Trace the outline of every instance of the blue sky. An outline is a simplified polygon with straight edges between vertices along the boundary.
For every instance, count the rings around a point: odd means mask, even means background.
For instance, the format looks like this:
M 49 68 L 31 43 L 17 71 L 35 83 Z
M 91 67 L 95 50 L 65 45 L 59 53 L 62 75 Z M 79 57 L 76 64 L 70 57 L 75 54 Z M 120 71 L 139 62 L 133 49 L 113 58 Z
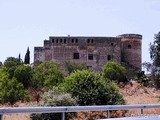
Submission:
M 10 56 L 17 57 L 20 52 L 22 60 L 23 59 L 28 47 L 30 48 L 31 56 L 31 62 L 33 62 L 34 46 L 43 46 L 43 40 L 55 35 L 66 36 L 69 34 L 72 36 L 116 36 L 121 34 L 130 33 L 135 33 L 143 35 L 142 46 L 142 61 L 150 61 L 149 54 L 149 43 L 154 41 L 154 35 L 160 31 L 160 0 L 0 0 L 0 61 L 4 62 L 5 59 Z

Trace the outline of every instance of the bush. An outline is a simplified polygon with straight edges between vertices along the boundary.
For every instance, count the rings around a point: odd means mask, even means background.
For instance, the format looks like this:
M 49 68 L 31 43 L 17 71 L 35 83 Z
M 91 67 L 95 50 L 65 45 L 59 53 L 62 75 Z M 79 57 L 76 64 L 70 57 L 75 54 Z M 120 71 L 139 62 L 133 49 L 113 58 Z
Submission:
M 151 81 L 149 77 L 147 77 L 144 73 L 144 71 L 137 71 L 136 74 L 136 78 L 135 79 L 144 86 L 146 87 L 149 86 L 149 82 Z
M 18 83 L 16 79 L 9 79 L 6 77 L 4 77 L 4 78 L 0 80 L 0 103 L 8 103 L 13 104 L 19 100 L 29 100 L 29 98 L 26 91 L 24 89 L 23 84 L 19 83 Z
M 106 105 L 121 104 L 125 104 L 125 102 L 122 96 L 119 92 L 114 83 L 112 82 L 107 82 L 97 73 L 95 73 L 89 70 L 85 70 L 79 71 L 79 70 L 75 72 L 70 74 L 68 77 L 66 77 L 62 85 L 60 86 L 63 86 L 65 88 L 66 92 L 71 93 L 72 96 L 78 98 L 78 103 L 81 105 L 95 105 L 93 104 L 100 105 Z
M 120 81 L 125 82 L 126 80 L 126 76 L 127 70 L 126 72 L 125 66 L 124 68 L 121 64 L 114 62 L 107 62 L 103 67 L 102 74 L 104 78 L 107 78 L 111 80 L 117 80 L 118 82 L 122 82 Z
M 20 65 L 18 66 L 17 67 L 14 72 L 14 76 L 18 82 L 22 83 L 25 88 L 31 87 L 30 86 L 32 78 L 32 68 L 30 66 Z
M 86 64 L 80 63 L 76 63 L 68 61 L 66 61 L 64 65 L 65 67 L 65 69 L 67 72 L 69 74 L 78 70 L 84 70 L 88 68 L 84 65 Z
M 19 59 L 14 57 L 8 57 L 4 62 L 4 66 L 6 71 L 7 71 L 9 76 L 8 76 L 10 79 L 13 78 L 15 69 L 16 69 L 16 67 L 22 64 L 20 60 L 19 62 Z
M 60 91 L 56 88 L 53 88 L 55 89 L 49 91 L 45 93 L 42 100 L 38 106 L 73 106 L 77 105 L 77 101 L 76 98 L 72 98 L 70 94 L 68 93 L 66 93 L 62 91 Z M 44 113 L 40 114 L 32 114 L 31 117 L 32 120 L 61 120 L 61 113 Z M 68 118 L 72 117 L 73 114 L 71 113 L 67 113 L 66 115 L 66 119 L 70 119 Z
M 39 88 L 44 87 L 46 91 L 50 89 L 52 89 L 53 86 L 56 86 L 63 81 L 64 78 L 62 72 L 60 71 L 59 64 L 57 62 L 53 61 L 47 61 L 43 63 L 42 63 L 36 67 L 34 68 L 33 73 L 32 87 L 36 89 Z

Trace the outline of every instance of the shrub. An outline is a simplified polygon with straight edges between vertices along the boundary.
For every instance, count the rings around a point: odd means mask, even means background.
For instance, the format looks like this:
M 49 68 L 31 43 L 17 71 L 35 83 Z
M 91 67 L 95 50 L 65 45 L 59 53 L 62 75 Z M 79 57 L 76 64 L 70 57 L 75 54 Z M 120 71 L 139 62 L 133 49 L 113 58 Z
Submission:
M 53 90 L 50 90 L 44 94 L 42 101 L 40 102 L 38 106 L 73 106 L 77 105 L 77 101 L 76 98 L 72 98 L 70 94 L 68 93 L 62 92 L 64 91 L 59 91 L 58 88 L 54 88 Z M 40 114 L 32 114 L 31 117 L 32 120 L 61 120 L 61 113 L 44 113 Z M 67 113 L 66 115 L 66 119 L 70 119 L 68 118 L 72 117 L 73 114 L 71 113 Z
M 103 67 L 102 74 L 104 78 L 107 78 L 111 80 L 116 80 L 120 82 L 121 81 L 125 81 L 126 80 L 126 76 L 127 70 L 126 72 L 125 66 L 124 68 L 121 64 L 114 62 L 107 62 Z
M 151 81 L 149 77 L 147 77 L 144 73 L 144 71 L 137 71 L 136 74 L 136 78 L 135 79 L 144 86 L 146 87 L 149 86 L 149 81 Z
M 65 69 L 67 72 L 69 74 L 76 71 L 77 70 L 84 70 L 88 68 L 84 65 L 86 64 L 80 63 L 76 63 L 68 61 L 66 61 L 64 65 L 65 67 Z
M 72 96 L 78 98 L 78 103 L 81 105 L 95 105 L 93 104 L 100 105 L 106 105 L 121 104 L 125 104 L 125 102 L 122 96 L 119 92 L 114 83 L 112 82 L 107 82 L 97 73 L 95 73 L 89 70 L 85 70 L 79 71 L 79 70 L 75 72 L 70 74 L 68 77 L 66 77 L 62 85 L 60 86 L 63 86 L 65 88 L 66 92 L 71 93 Z
M 19 100 L 29 100 L 29 98 L 26 91 L 24 89 L 23 84 L 19 83 L 18 83 L 16 79 L 9 79 L 6 77 L 2 79 L 1 78 L 0 85 L 0 103 L 8 103 L 13 104 Z
M 22 83 L 25 88 L 28 88 L 30 86 L 32 78 L 32 68 L 30 66 L 21 65 L 17 66 L 17 67 L 14 72 L 14 76 L 18 82 Z
M 56 86 L 63 81 L 64 78 L 62 72 L 60 71 L 59 64 L 55 61 L 47 61 L 43 63 L 42 63 L 36 67 L 34 68 L 33 73 L 32 87 L 36 89 L 40 87 L 44 87 L 46 91 L 50 89 L 52 89 L 53 86 Z

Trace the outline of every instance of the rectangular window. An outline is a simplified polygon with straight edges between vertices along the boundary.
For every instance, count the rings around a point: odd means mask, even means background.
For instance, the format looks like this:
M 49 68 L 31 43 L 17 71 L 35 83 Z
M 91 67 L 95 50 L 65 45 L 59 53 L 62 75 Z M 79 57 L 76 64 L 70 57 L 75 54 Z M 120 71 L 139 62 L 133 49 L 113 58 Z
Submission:
M 79 59 L 79 53 L 73 53 L 73 59 Z
M 108 55 L 107 57 L 108 61 L 111 60 L 111 55 Z
M 88 60 L 93 60 L 93 54 L 88 54 Z

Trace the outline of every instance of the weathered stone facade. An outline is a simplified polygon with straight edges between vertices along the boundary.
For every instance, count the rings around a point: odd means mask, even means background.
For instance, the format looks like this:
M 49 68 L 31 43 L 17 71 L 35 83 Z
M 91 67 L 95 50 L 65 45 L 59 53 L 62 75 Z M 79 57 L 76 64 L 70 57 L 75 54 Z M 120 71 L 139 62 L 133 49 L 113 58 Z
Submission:
M 54 36 L 49 37 L 49 40 L 44 40 L 44 46 L 42 47 L 35 47 L 34 50 L 34 63 L 37 64 L 41 62 L 50 60 L 54 59 L 58 61 L 63 66 L 65 62 L 65 61 L 69 61 L 77 63 L 85 63 L 86 66 L 91 68 L 96 71 L 101 71 L 102 68 L 105 63 L 109 61 L 113 61 L 121 63 L 124 63 L 137 68 L 141 69 L 141 47 L 142 35 L 136 34 L 125 34 L 115 37 L 74 37 L 70 36 L 64 37 L 58 36 L 60 37 Z

